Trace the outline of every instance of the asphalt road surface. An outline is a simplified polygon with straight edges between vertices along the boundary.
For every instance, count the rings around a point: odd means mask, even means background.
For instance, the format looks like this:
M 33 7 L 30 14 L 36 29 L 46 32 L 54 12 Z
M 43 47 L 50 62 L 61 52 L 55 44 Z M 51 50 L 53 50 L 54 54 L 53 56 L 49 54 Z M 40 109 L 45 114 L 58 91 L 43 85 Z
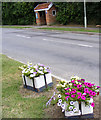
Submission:
M 6 28 L 2 28 L 2 53 L 15 59 L 24 62 L 24 63 L 31 62 L 34 64 L 39 63 L 41 63 L 51 67 L 51 71 L 54 75 L 58 76 L 67 80 L 69 80 L 72 75 L 76 75 L 80 77 L 85 78 L 87 81 L 94 82 L 98 85 L 99 83 L 99 37 L 98 35 L 88 34 L 83 34 L 67 32 L 45 31 L 41 30 L 29 29 L 16 29 Z

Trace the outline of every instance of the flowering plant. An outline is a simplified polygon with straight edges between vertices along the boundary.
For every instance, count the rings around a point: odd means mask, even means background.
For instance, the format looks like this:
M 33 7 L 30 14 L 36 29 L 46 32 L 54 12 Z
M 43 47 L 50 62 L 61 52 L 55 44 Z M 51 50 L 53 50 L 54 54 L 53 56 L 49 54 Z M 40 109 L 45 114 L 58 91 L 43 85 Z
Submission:
M 41 75 L 50 73 L 50 70 L 48 66 L 46 68 L 43 64 L 37 63 L 39 64 L 31 65 L 33 64 L 28 62 L 28 64 L 27 65 L 19 66 L 20 67 L 18 68 L 22 70 L 22 73 L 23 75 L 28 77 L 31 78 L 37 77 Z
M 90 106 L 94 107 L 94 105 L 93 101 L 90 101 L 90 98 L 97 97 L 95 96 L 99 95 L 99 88 L 100 88 L 99 86 L 95 86 L 95 84 L 91 84 L 91 83 L 85 81 L 85 79 L 82 79 L 76 76 L 72 77 L 71 76 L 71 80 L 70 82 L 64 81 L 60 81 L 56 88 L 58 91 L 57 95 L 56 93 L 57 97 L 57 103 L 58 101 L 57 105 L 60 106 L 61 106 L 62 110 L 63 113 L 66 110 L 72 112 L 79 112 L 79 110 L 75 107 L 75 103 L 78 102 L 80 104 L 81 102 L 85 102 L 85 105 L 92 105 Z

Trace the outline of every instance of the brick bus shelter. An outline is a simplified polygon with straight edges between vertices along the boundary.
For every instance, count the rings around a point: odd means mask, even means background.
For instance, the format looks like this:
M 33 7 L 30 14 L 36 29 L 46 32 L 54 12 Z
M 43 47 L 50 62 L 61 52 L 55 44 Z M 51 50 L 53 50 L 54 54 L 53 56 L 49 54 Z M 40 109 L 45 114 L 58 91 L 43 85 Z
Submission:
M 37 25 L 51 25 L 55 23 L 56 23 L 56 13 L 57 11 L 55 5 L 52 4 L 54 3 L 41 3 L 43 4 L 38 4 L 34 9 L 36 16 L 36 21 Z

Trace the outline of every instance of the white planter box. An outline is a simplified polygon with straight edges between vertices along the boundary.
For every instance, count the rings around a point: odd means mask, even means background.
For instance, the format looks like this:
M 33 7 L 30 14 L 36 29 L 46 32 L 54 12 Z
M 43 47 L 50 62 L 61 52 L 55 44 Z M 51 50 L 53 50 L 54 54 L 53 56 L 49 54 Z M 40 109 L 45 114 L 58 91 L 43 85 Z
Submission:
M 93 112 L 93 107 L 91 105 L 87 106 L 85 106 L 85 102 L 81 102 L 82 115 L 88 114 L 92 114 Z M 92 97 L 89 102 L 90 103 L 94 102 L 93 101 Z
M 78 110 L 79 112 L 78 113 L 74 113 L 69 111 L 65 111 L 65 116 L 67 117 L 78 116 L 83 115 L 83 116 L 88 114 L 89 116 L 93 114 L 93 107 L 91 105 L 87 106 L 85 106 L 85 102 L 81 102 L 81 110 L 79 110 L 79 103 L 76 101 L 74 105 Z M 89 103 L 92 103 L 93 101 L 93 99 L 91 99 L 90 98 Z M 65 104 L 67 105 L 66 102 Z
M 79 104 L 76 100 L 74 106 L 76 107 L 78 112 L 76 113 L 68 111 L 65 110 L 65 115 L 66 117 L 77 116 L 81 115 L 81 111 L 79 109 Z M 67 104 L 65 103 L 65 106 L 69 104 Z M 65 108 L 65 109 L 66 109 L 67 108 Z
M 36 89 L 42 89 L 40 88 L 45 87 L 45 82 L 44 75 L 40 75 L 39 77 L 35 77 L 34 80 L 34 84 Z M 33 79 L 29 79 L 31 78 L 25 76 L 25 80 L 24 81 L 24 76 L 22 74 L 23 82 L 24 86 L 26 81 L 27 88 L 32 87 L 33 89 Z M 46 78 L 47 85 L 52 84 L 52 80 L 51 73 L 47 74 L 45 74 Z

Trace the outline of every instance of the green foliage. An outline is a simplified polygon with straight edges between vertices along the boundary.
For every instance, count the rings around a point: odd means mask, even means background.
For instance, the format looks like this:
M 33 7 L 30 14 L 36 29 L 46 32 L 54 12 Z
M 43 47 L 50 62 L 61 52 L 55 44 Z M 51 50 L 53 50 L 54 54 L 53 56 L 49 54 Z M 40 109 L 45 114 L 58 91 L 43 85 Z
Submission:
M 34 9 L 37 5 L 38 4 L 40 4 L 40 2 L 4 2 L 2 5 L 2 24 L 5 25 L 28 25 L 35 24 L 35 20 L 36 21 Z M 54 2 L 53 4 L 57 7 L 57 11 L 58 9 L 56 20 L 57 18 L 57 23 L 65 25 L 68 24 L 84 24 L 84 3 L 82 2 Z M 87 22 L 89 25 L 94 24 L 100 24 L 100 17 L 101 19 L 100 10 L 100 2 L 88 2 L 86 3 L 87 11 Z
M 25 2 L 10 2 L 12 3 L 8 2 L 9 3 L 5 2 L 7 3 L 4 2 L 2 5 L 2 24 L 5 25 L 29 25 L 35 23 L 35 18 L 34 7 L 39 3 Z
M 84 3 L 82 2 L 68 2 L 60 3 L 62 2 L 57 2 L 55 3 L 54 3 L 57 8 L 58 11 L 57 16 L 57 20 L 60 24 L 64 24 L 64 25 L 72 23 L 75 24 L 84 24 Z M 86 2 L 87 10 L 87 16 L 88 24 L 100 24 L 100 16 L 101 18 L 100 11 L 100 3 L 98 2 L 94 3 L 92 2 L 88 2 L 87 4 Z

